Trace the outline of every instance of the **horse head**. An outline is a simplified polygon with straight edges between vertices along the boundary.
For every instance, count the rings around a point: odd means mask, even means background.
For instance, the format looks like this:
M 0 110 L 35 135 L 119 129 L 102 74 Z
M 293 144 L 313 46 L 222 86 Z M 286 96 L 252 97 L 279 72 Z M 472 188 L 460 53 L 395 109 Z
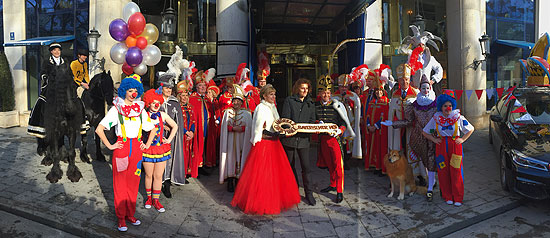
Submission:
M 114 93 L 114 84 L 111 75 L 110 71 L 100 73 L 95 75 L 90 81 L 90 93 L 92 97 L 104 100 L 109 106 L 112 106 L 112 100 Z

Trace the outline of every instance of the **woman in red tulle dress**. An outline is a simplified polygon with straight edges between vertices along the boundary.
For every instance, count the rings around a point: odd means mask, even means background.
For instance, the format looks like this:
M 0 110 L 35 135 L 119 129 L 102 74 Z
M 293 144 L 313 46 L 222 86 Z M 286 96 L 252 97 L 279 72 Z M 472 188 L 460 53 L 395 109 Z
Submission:
M 260 94 L 262 98 L 261 102 L 256 108 L 253 117 L 253 129 L 251 139 L 253 146 L 250 151 L 236 188 L 236 190 L 231 204 L 240 208 L 246 213 L 259 215 L 268 214 L 277 214 L 298 204 L 301 199 L 296 181 L 285 152 L 279 140 L 279 133 L 273 131 L 272 125 L 275 120 L 279 119 L 279 115 L 275 106 L 275 90 L 272 85 L 268 84 L 261 89 Z

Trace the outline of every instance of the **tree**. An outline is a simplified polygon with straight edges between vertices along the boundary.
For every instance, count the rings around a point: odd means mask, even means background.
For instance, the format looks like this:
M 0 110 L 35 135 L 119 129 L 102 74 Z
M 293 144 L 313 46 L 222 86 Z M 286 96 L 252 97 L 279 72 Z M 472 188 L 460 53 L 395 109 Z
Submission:
M 4 112 L 5 111 L 10 111 L 14 109 L 15 105 L 15 99 L 14 92 L 13 79 L 8 61 L 6 56 L 4 52 L 0 52 L 0 111 Z

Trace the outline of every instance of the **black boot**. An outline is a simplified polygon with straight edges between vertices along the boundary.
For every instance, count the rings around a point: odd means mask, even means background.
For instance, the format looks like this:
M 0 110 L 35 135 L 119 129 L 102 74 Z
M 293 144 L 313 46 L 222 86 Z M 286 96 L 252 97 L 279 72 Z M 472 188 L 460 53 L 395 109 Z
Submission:
M 228 178 L 227 183 L 227 191 L 233 193 L 235 188 L 234 187 L 234 178 Z
M 419 186 L 423 186 L 423 187 L 427 185 L 426 181 L 423 176 L 419 176 L 421 175 L 417 176 L 418 180 L 418 184 Z
M 343 200 L 343 193 L 337 193 L 336 200 L 335 202 L 337 203 L 341 203 Z
M 331 191 L 336 191 L 336 188 L 331 186 L 328 186 L 328 187 L 321 190 L 319 190 L 323 193 L 327 193 Z
M 167 198 L 171 198 L 172 196 L 172 195 L 170 190 L 171 182 L 170 180 L 165 180 L 167 181 L 164 181 L 163 185 L 161 189 L 161 190 L 165 196 Z
M 312 192 L 307 191 L 309 192 L 306 192 L 305 194 L 305 198 L 309 205 L 314 206 L 316 205 L 316 201 L 312 193 Z

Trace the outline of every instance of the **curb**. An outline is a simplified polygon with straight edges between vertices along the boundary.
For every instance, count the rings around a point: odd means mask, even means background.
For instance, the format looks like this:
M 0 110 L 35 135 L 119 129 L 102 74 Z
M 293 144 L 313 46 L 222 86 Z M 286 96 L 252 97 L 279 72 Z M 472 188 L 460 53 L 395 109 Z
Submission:
M 478 223 L 491 218 L 509 211 L 518 207 L 524 204 L 525 199 L 520 199 L 501 207 L 498 207 L 494 209 L 478 215 L 469 219 L 459 222 L 453 224 L 447 227 L 445 227 L 433 232 L 426 232 L 428 238 L 437 238 L 445 236 L 461 230 Z
M 63 231 L 72 235 L 80 237 L 121 237 L 125 238 L 136 237 L 143 237 L 138 235 L 126 233 L 119 232 L 113 229 L 108 229 L 104 227 L 93 224 L 89 224 L 85 227 L 81 226 L 78 224 L 69 222 L 65 223 L 51 219 L 48 219 L 24 210 L 13 208 L 18 207 L 17 202 L 8 202 L 8 200 L 0 197 L 0 210 L 4 211 L 23 218 Z

